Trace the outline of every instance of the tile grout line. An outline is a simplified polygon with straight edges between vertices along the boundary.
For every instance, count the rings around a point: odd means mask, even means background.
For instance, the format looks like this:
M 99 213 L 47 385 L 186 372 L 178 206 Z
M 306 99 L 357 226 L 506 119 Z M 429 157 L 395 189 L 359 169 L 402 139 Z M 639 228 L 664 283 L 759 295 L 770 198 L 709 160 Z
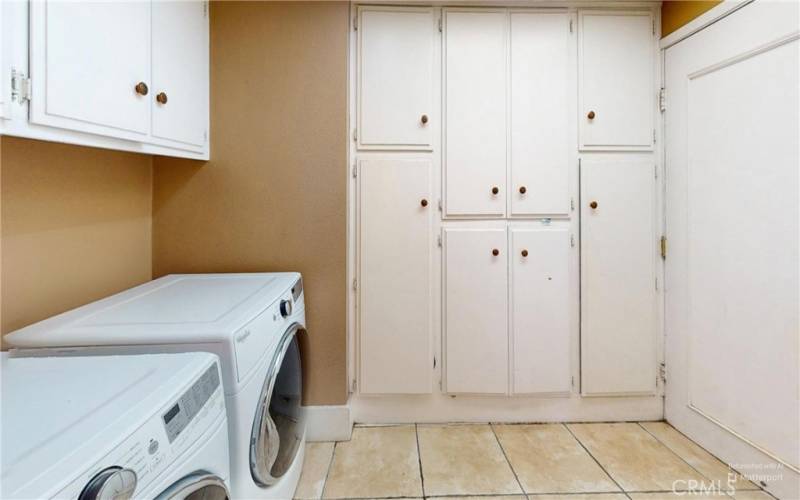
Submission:
M 592 459 L 600 468 L 612 481 L 626 497 L 631 498 L 627 491 L 622 487 L 619 483 L 606 469 L 592 453 L 588 449 L 581 441 L 572 431 L 566 423 L 560 423 L 570 434 L 575 440 L 586 452 Z
M 325 488 L 327 487 L 328 480 L 331 472 L 337 446 L 338 446 L 339 441 L 334 441 L 332 450 L 331 455 L 323 482 L 322 490 L 320 493 L 320 500 L 324 497 Z
M 522 494 L 527 500 L 528 494 L 525 489 L 522 485 L 516 472 L 511 462 L 506 453 L 506 452 L 495 431 L 493 423 L 488 423 L 489 427 L 508 465 L 513 474 Z
M 418 464 L 420 476 L 422 493 L 422 498 L 425 499 L 427 498 L 425 490 L 423 469 L 422 465 L 421 452 L 419 443 L 418 424 L 414 422 L 415 437 L 416 441 L 416 445 L 418 457 Z
M 708 477 L 685 459 L 664 442 L 638 422 L 638 426 L 645 432 L 657 441 L 661 445 L 668 450 L 702 477 L 707 480 L 713 485 L 715 481 Z M 678 432 L 684 437 L 724 465 L 741 477 L 741 478 L 750 482 L 759 489 L 757 490 L 751 490 L 737 489 L 734 491 L 761 491 L 770 494 L 755 483 L 749 480 L 735 469 L 724 463 L 724 462 L 704 448 L 686 436 L 675 429 Z M 726 489 L 725 494 L 731 496 Z M 675 428 L 670 425 L 670 428 Z

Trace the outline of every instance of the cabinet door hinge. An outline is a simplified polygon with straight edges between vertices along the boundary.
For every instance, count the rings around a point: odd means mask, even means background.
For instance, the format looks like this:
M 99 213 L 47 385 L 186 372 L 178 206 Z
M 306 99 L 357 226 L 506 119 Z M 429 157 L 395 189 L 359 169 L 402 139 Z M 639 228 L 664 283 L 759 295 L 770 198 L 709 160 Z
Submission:
M 442 247 L 442 237 L 441 235 L 437 235 L 437 245 L 438 247 Z
M 571 197 L 570 200 L 570 211 L 574 211 L 575 209 L 575 204 L 574 197 Z
M 652 34 L 655 35 L 656 33 L 656 22 L 654 17 L 652 20 Z
M 433 369 L 436 369 L 437 363 L 436 357 L 434 357 L 433 360 Z
M 354 31 L 357 31 L 358 29 L 358 14 L 356 14 L 353 18 L 353 27 Z
M 666 383 L 666 371 L 665 364 L 663 361 L 659 366 L 658 377 L 663 385 Z
M 438 30 L 440 33 L 443 32 L 443 21 L 441 15 L 438 19 Z
M 653 144 L 655 144 L 657 140 L 656 131 L 655 127 L 653 130 Z
M 205 19 L 208 15 L 208 2 L 206 1 L 204 2 L 203 3 L 203 15 Z
M 205 130 L 203 136 L 204 138 L 204 142 L 208 142 L 208 132 L 209 131 Z
M 440 199 L 438 199 L 437 204 L 439 213 L 440 212 L 442 212 L 443 208 L 442 200 Z
M 575 239 L 574 234 L 571 234 L 570 237 L 570 246 L 574 248 L 575 246 Z
M 659 107 L 661 113 L 665 112 L 666 108 L 666 90 L 663 86 L 659 91 Z
M 357 380 L 355 379 L 352 380 L 351 388 L 351 392 L 354 393 L 356 392 L 357 388 Z
M 571 18 L 569 21 L 569 29 L 570 33 L 573 33 L 573 21 Z
M 663 234 L 660 239 L 660 251 L 661 257 L 662 259 L 666 259 L 667 253 L 667 237 Z
M 352 282 L 352 287 L 354 291 L 357 291 L 357 279 L 354 278 Z
M 12 68 L 11 73 L 11 100 L 21 104 L 25 101 L 31 101 L 31 80 L 25 74 L 25 73 Z
M 354 164 L 352 167 L 352 176 L 353 178 L 357 178 L 357 165 Z
M 658 291 L 659 289 L 659 283 L 657 275 L 654 279 L 655 286 L 655 290 Z
M 571 386 L 574 390 L 575 386 L 575 381 L 574 376 L 571 376 Z
M 352 137 L 354 142 L 357 142 L 357 130 L 355 127 L 353 130 Z

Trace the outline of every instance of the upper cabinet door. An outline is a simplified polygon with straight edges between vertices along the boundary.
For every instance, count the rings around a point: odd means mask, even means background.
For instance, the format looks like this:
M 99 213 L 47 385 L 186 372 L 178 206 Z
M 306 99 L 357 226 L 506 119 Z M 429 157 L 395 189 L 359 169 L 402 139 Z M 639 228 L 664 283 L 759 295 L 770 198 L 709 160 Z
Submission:
M 652 148 L 654 140 L 654 109 L 656 105 L 656 92 L 654 87 L 655 57 L 654 18 L 650 12 L 586 11 L 580 12 L 579 73 L 580 82 L 578 119 L 580 126 L 580 146 L 584 149 L 645 150 Z
M 577 304 L 570 267 L 573 255 L 568 227 L 530 228 L 515 228 L 510 229 L 511 241 L 512 296 L 513 388 L 514 394 L 565 394 L 571 392 L 572 372 L 573 320 L 577 315 Z
M 504 216 L 506 211 L 507 129 L 507 53 L 507 15 L 506 11 L 444 9 L 444 77 L 445 123 L 444 146 L 445 182 L 445 216 Z
M 569 185 L 570 153 L 575 148 L 573 127 L 574 121 L 574 73 L 571 69 L 575 59 L 575 36 L 570 31 L 571 13 L 511 12 L 510 20 L 511 131 L 511 185 L 509 189 L 511 215 L 561 215 L 569 213 Z
M 508 273 L 507 238 L 505 228 L 451 228 L 444 229 L 444 311 L 446 391 L 450 393 L 469 393 L 506 394 L 508 390 Z
M 33 87 L 29 121 L 39 124 L 135 140 L 140 140 L 150 129 L 149 123 L 152 94 L 150 66 L 151 46 L 151 3 L 138 1 L 91 2 L 43 1 L 30 2 L 31 29 L 30 68 Z
M 359 392 L 369 394 L 418 394 L 431 392 L 433 366 L 431 349 L 432 345 L 432 222 L 435 208 L 430 203 L 432 165 L 429 160 L 416 159 L 382 158 L 359 160 L 358 183 L 358 294 L 360 370 Z
M 360 7 L 359 12 L 358 37 L 359 71 L 358 106 L 358 147 L 364 149 L 403 149 L 426 150 L 432 147 L 432 131 L 439 116 L 433 108 L 434 75 L 434 40 L 435 20 L 432 8 Z
M 196 146 L 204 146 L 207 137 L 209 101 L 209 50 L 207 8 L 204 1 L 159 1 L 152 2 L 152 36 L 154 49 L 152 55 L 152 82 L 150 98 L 153 106 L 152 123 L 152 133 L 156 137 Z

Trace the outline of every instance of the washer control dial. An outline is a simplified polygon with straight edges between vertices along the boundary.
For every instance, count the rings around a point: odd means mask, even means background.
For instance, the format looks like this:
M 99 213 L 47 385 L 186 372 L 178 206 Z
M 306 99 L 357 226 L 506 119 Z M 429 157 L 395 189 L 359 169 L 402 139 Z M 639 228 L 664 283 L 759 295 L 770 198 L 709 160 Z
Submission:
M 133 495 L 137 482 L 137 474 L 131 469 L 116 466 L 109 467 L 101 471 L 90 480 L 81 493 L 78 500 L 129 500 Z
M 286 318 L 292 314 L 292 302 L 289 300 L 281 300 L 279 310 L 280 308 L 280 313 L 283 318 Z

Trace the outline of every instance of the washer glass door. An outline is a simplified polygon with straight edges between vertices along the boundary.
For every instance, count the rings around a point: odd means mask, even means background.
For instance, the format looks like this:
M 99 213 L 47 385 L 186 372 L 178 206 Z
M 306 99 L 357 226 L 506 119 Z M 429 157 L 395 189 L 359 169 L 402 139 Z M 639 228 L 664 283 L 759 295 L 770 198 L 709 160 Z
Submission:
M 198 472 L 185 477 L 172 485 L 159 495 L 155 500 L 227 500 L 229 496 L 228 490 L 223 480 L 217 476 L 203 471 Z
M 299 345 L 297 335 L 303 328 L 295 322 L 283 335 L 271 360 L 254 420 L 250 443 L 250 457 L 251 473 L 255 482 L 263 487 L 275 484 L 288 470 L 298 453 L 305 431 L 301 405 L 302 387 L 301 365 Z

